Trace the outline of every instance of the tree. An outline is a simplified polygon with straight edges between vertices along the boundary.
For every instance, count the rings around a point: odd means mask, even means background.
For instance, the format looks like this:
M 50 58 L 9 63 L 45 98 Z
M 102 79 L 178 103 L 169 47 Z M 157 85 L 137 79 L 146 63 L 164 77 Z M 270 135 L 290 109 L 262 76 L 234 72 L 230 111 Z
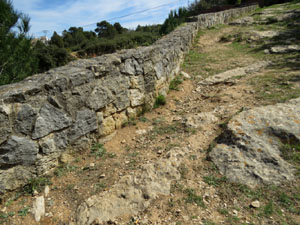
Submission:
M 127 29 L 122 27 L 120 23 L 117 22 L 113 25 L 118 34 L 121 34 L 127 31 Z
M 97 24 L 97 29 L 96 27 L 95 31 L 98 35 L 98 37 L 103 38 L 114 38 L 114 37 L 117 33 L 117 31 L 115 27 L 106 21 L 105 20 L 98 23 Z
M 7 0 L 0 0 L 0 83 L 1 85 L 19 81 L 32 74 L 36 72 L 37 66 L 37 62 L 34 56 L 33 51 L 31 45 L 31 38 L 27 35 L 30 28 L 30 19 L 27 15 L 17 12 L 13 7 L 11 1 Z
M 52 37 L 51 38 L 50 43 L 51 45 L 55 45 L 60 48 L 63 48 L 64 46 L 64 42 L 61 36 L 60 36 L 55 32 L 54 32 Z

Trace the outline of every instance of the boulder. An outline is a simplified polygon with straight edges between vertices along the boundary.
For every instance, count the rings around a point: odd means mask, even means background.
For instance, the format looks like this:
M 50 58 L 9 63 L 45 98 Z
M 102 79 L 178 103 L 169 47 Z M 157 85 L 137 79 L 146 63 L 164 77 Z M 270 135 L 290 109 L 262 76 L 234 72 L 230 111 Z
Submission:
M 261 184 L 278 184 L 286 181 L 290 181 L 294 179 L 293 171 L 293 167 L 281 157 L 281 147 L 285 144 L 291 143 L 296 144 L 300 144 L 300 98 L 283 103 L 268 106 L 258 107 L 241 113 L 233 117 L 228 124 L 227 128 L 220 137 L 217 144 L 209 155 L 220 171 L 224 175 L 231 181 L 245 184 L 249 186 L 255 186 Z
M 31 166 L 27 166 L 17 165 L 17 166 L 3 170 L 0 170 L 0 193 L 2 193 L 6 191 L 11 191 L 16 189 L 22 186 L 31 179 L 32 179 L 36 176 L 35 167 Z

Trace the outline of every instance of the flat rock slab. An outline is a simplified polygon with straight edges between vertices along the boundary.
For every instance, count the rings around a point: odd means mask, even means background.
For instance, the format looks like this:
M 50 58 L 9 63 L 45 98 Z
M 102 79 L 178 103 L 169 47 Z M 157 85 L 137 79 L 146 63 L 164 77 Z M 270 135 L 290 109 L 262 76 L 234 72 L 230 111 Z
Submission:
M 254 21 L 253 17 L 242 17 L 244 18 L 237 19 L 229 23 L 229 25 L 250 25 L 254 23 Z
M 238 76 L 244 76 L 248 74 L 253 74 L 251 73 L 257 72 L 264 68 L 270 64 L 270 62 L 264 61 L 263 61 L 245 67 L 241 67 L 226 71 L 207 78 L 199 83 L 201 85 L 213 85 L 226 82 L 228 80 Z
M 245 184 L 253 187 L 260 184 L 278 184 L 286 181 L 290 181 L 294 179 L 293 168 L 289 163 L 282 159 L 280 149 L 284 143 L 300 143 L 300 98 L 284 103 L 256 108 L 242 112 L 231 119 L 225 131 L 219 138 L 218 143 L 209 155 L 220 171 L 224 175 L 231 181 Z
M 79 206 L 76 216 L 77 220 L 77 224 L 81 225 L 98 224 L 123 216 L 131 215 L 135 215 L 139 212 L 147 208 L 152 200 L 156 198 L 160 195 L 170 195 L 171 181 L 180 179 L 180 174 L 178 168 L 187 150 L 188 149 L 184 149 L 175 148 L 166 154 L 166 158 L 164 158 L 155 163 L 144 164 L 141 169 L 136 172 L 135 174 L 122 177 L 119 182 L 110 189 L 110 190 L 100 194 L 92 196 Z
M 288 53 L 298 51 L 300 51 L 300 46 L 298 45 L 288 45 L 284 46 L 275 46 L 270 48 L 269 52 L 272 53 Z

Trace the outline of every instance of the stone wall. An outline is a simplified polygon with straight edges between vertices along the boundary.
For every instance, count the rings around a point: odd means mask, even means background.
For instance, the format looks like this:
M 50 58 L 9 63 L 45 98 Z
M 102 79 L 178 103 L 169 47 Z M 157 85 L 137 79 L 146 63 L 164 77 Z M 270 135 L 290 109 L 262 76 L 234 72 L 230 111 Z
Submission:
M 199 28 L 204 28 L 226 22 L 234 16 L 239 16 L 244 13 L 254 10 L 257 6 L 249 6 L 244 8 L 231 9 L 226 11 L 201 15 L 197 17 L 198 21 L 186 24 L 158 41 L 153 46 L 127 50 L 90 59 L 74 61 L 65 66 L 51 70 L 43 74 L 38 74 L 18 83 L 0 87 L 0 192 L 15 189 L 25 184 L 28 180 L 47 173 L 58 165 L 58 159 L 62 153 L 74 149 L 78 150 L 89 147 L 92 142 L 111 134 L 130 118 L 135 117 L 146 106 L 151 108 L 158 93 L 167 94 L 169 83 L 179 71 L 184 54 L 188 51 Z

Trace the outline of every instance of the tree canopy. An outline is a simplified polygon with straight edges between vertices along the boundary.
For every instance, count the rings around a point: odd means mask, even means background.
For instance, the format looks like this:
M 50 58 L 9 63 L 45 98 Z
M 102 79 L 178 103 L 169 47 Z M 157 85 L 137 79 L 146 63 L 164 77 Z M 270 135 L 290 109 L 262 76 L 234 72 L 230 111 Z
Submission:
M 18 12 L 14 10 L 11 1 L 7 0 L 0 0 L 0 84 L 6 84 L 18 81 L 23 79 L 29 74 L 33 74 L 36 70 L 37 66 L 37 62 L 34 58 L 33 50 L 31 47 L 31 38 L 27 35 L 30 28 L 30 19 L 28 16 Z

